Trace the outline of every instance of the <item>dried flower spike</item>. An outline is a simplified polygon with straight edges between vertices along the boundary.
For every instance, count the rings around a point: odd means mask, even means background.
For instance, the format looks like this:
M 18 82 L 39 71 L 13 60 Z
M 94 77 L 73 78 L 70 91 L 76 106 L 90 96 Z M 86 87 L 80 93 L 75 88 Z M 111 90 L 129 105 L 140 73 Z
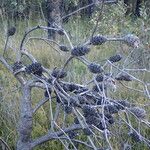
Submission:
M 96 74 L 96 73 L 100 73 L 104 71 L 103 70 L 100 65 L 95 63 L 92 63 L 88 65 L 88 67 L 89 71 Z
M 13 36 L 15 34 L 16 30 L 16 28 L 14 27 L 12 27 L 8 29 L 7 34 L 9 36 Z
M 15 62 L 13 66 L 12 67 L 12 68 L 14 72 L 22 68 L 23 66 L 22 62 Z
M 129 109 L 136 117 L 140 119 L 144 119 L 146 116 L 146 111 L 144 109 L 137 107 L 133 107 Z
M 104 80 L 104 76 L 102 75 L 97 75 L 96 78 L 95 78 L 97 82 L 102 82 Z
M 111 56 L 108 60 L 112 63 L 114 63 L 120 61 L 122 58 L 123 57 L 119 54 L 115 54 L 117 55 Z
M 127 35 L 123 38 L 123 40 L 128 46 L 130 46 L 134 48 L 138 48 L 140 44 L 140 40 L 137 36 L 132 34 L 129 34 Z
M 90 41 L 90 44 L 95 45 L 100 45 L 106 42 L 107 40 L 108 39 L 103 36 L 99 35 L 95 36 L 93 36 Z
M 132 77 L 127 74 L 123 73 L 122 73 L 118 75 L 115 79 L 119 81 L 132 81 L 133 80 Z
M 69 51 L 67 46 L 63 45 L 60 45 L 59 48 L 61 51 L 68 52 Z
M 43 71 L 42 65 L 40 63 L 34 62 L 36 63 L 33 63 L 30 65 L 26 67 L 26 72 L 30 74 L 33 73 L 35 75 L 41 76 Z
M 62 69 L 54 68 L 52 72 L 52 76 L 56 78 L 63 78 L 67 76 L 67 72 L 65 71 L 60 70 Z
M 72 55 L 75 56 L 84 56 L 84 55 L 89 53 L 90 52 L 90 48 L 89 48 L 85 46 L 76 46 L 78 47 L 74 47 L 71 52 Z

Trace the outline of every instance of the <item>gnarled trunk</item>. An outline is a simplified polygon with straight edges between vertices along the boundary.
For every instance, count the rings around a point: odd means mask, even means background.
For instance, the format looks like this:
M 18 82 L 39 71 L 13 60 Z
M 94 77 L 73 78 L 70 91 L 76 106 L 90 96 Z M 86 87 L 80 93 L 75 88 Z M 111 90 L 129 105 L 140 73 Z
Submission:
M 32 115 L 31 98 L 31 94 L 30 96 L 31 91 L 30 87 L 27 85 L 22 85 L 22 97 L 20 103 L 20 118 L 19 125 L 18 129 L 19 137 L 17 145 L 17 150 L 31 150 L 30 144 L 31 140 L 32 124 Z

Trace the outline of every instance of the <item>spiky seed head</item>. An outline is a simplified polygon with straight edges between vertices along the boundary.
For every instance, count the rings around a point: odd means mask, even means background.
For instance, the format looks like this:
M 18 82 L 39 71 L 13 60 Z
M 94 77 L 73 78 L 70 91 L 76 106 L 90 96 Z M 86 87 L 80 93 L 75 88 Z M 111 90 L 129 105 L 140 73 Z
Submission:
M 72 112 L 72 106 L 70 105 L 66 105 L 64 108 L 64 109 L 67 114 L 71 114 Z
M 104 112 L 107 114 L 114 114 L 119 112 L 117 111 L 119 111 L 115 105 L 107 104 L 109 105 L 104 106 Z
M 140 44 L 140 40 L 137 36 L 132 34 L 129 34 L 127 35 L 123 38 L 123 40 L 128 46 L 130 46 L 134 48 L 138 48 Z
M 124 110 L 126 106 L 127 107 L 129 108 L 131 105 L 128 101 L 124 100 L 118 100 L 116 101 L 115 102 L 115 106 L 116 106 L 118 110 Z
M 112 115 L 110 114 L 105 114 L 105 117 L 107 121 L 111 124 L 113 124 L 114 123 L 114 119 Z
M 112 63 L 114 63 L 120 61 L 122 58 L 123 57 L 119 54 L 115 54 L 117 55 L 111 56 L 108 60 Z
M 35 75 L 42 76 L 43 69 L 41 64 L 37 62 L 33 63 L 30 65 L 26 67 L 26 72 L 29 74 L 33 73 Z
M 90 44 L 93 45 L 100 45 L 106 42 L 107 40 L 108 39 L 103 36 L 99 35 L 95 36 L 93 36 L 90 40 Z
M 104 80 L 104 76 L 102 75 L 97 75 L 96 78 L 95 78 L 97 82 L 102 82 Z
M 88 114 L 90 115 L 88 115 L 84 118 L 86 118 L 86 123 L 90 125 L 92 125 L 92 124 L 96 126 L 97 125 L 100 123 L 100 118 L 99 118 L 94 115 Z
M 115 79 L 119 81 L 132 81 L 134 79 L 132 77 L 125 73 L 122 73 L 118 75 Z
M 144 119 L 146 116 L 146 112 L 143 108 L 137 107 L 131 107 L 133 108 L 129 108 L 129 109 L 136 117 L 140 119 Z
M 13 36 L 15 33 L 16 32 L 16 28 L 14 27 L 10 27 L 7 32 L 7 36 Z
M 12 67 L 12 68 L 14 72 L 22 68 L 23 66 L 22 62 L 15 62 Z
M 72 55 L 75 56 L 83 56 L 89 53 L 90 52 L 90 48 L 89 48 L 85 46 L 76 46 L 78 47 L 74 47 L 71 52 Z
M 86 102 L 86 98 L 84 96 L 80 96 L 79 94 L 78 99 L 78 100 L 80 104 L 84 104 Z
M 79 86 L 77 86 L 77 85 L 73 83 L 68 83 L 70 84 L 63 84 L 63 89 L 67 92 L 73 92 L 79 90 Z
M 98 64 L 94 63 L 90 63 L 88 66 L 89 71 L 96 74 L 100 73 L 104 72 L 103 71 L 102 67 Z
M 85 116 L 88 115 L 96 115 L 96 110 L 88 105 L 84 105 L 82 108 L 82 110 Z
M 59 48 L 61 51 L 68 52 L 69 51 L 68 47 L 64 45 L 60 45 Z
M 56 78 L 63 78 L 67 76 L 67 72 L 61 69 L 55 68 L 54 68 L 51 75 Z

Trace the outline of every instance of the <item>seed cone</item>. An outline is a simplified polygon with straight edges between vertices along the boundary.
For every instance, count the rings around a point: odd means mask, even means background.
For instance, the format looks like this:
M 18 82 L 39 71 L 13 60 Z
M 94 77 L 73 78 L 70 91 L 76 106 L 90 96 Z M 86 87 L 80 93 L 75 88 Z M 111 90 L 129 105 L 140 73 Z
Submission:
M 52 76 L 56 78 L 63 78 L 67 76 L 67 72 L 65 71 L 60 70 L 62 69 L 55 68 L 52 73 Z
M 140 43 L 140 39 L 135 35 L 131 34 L 126 35 L 123 39 L 124 43 L 125 43 L 129 46 L 133 47 L 134 48 L 138 48 Z
M 14 27 L 12 27 L 8 29 L 7 34 L 9 36 L 13 36 L 15 34 L 16 30 L 16 28 Z
M 59 48 L 61 51 L 68 52 L 69 51 L 67 46 L 63 45 L 60 45 Z
M 133 107 L 129 109 L 136 117 L 140 119 L 144 119 L 146 116 L 146 111 L 144 109 L 137 107 Z
M 110 62 L 114 63 L 119 61 L 123 58 L 122 57 L 120 54 L 116 54 L 116 55 L 110 57 L 109 60 Z
M 132 81 L 133 80 L 132 77 L 127 74 L 122 73 L 118 75 L 115 79 L 119 81 Z
M 90 41 L 90 44 L 95 45 L 100 45 L 106 42 L 107 40 L 108 39 L 103 36 L 99 35 L 95 36 L 93 36 Z
M 89 48 L 85 46 L 76 46 L 78 47 L 74 47 L 71 52 L 72 55 L 75 56 L 84 56 L 84 55 L 89 53 L 90 52 L 90 48 Z
M 42 65 L 40 63 L 34 62 L 36 63 L 33 63 L 30 65 L 26 67 L 26 72 L 29 74 L 33 73 L 35 75 L 41 76 L 43 71 Z
M 92 63 L 88 65 L 88 67 L 89 71 L 96 74 L 96 73 L 100 73 L 104 71 L 103 70 L 100 65 L 95 63 Z

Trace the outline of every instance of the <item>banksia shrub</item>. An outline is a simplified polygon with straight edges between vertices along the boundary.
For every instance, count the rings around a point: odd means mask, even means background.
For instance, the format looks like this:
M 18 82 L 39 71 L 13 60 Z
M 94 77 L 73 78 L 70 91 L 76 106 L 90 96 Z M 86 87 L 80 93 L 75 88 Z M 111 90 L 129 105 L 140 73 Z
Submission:
M 139 133 L 135 127 L 140 124 L 140 130 L 144 125 L 148 126 L 150 124 L 146 119 L 146 112 L 145 110 L 146 104 L 142 105 L 144 108 L 138 107 L 138 102 L 136 103 L 133 97 L 126 92 L 126 90 L 136 91 L 138 95 L 143 94 L 144 96 L 149 98 L 149 88 L 145 81 L 134 77 L 134 73 L 130 74 L 130 70 L 142 71 L 146 72 L 146 69 L 132 69 L 124 68 L 130 64 L 126 63 L 129 56 L 125 59 L 124 64 L 118 63 L 122 58 L 123 54 L 121 55 L 117 53 L 109 58 L 107 57 L 102 60 L 98 60 L 99 63 L 89 60 L 85 55 L 90 53 L 90 48 L 96 45 L 101 45 L 108 41 L 123 41 L 128 45 L 137 48 L 139 44 L 139 38 L 133 35 L 128 35 L 121 38 L 107 38 L 104 36 L 94 36 L 84 43 L 80 43 L 80 45 L 74 45 L 64 29 L 55 28 L 54 33 L 58 33 L 60 35 L 64 35 L 62 42 L 67 40 L 70 45 L 66 46 L 57 44 L 60 42 L 54 42 L 60 50 L 67 53 L 68 57 L 65 61 L 65 63 L 60 64 L 59 68 L 53 66 L 50 68 L 46 68 L 39 63 L 37 61 L 33 56 L 24 49 L 24 45 L 28 32 L 26 32 L 21 44 L 21 56 L 19 61 L 10 66 L 10 70 L 19 81 L 23 88 L 19 88 L 24 91 L 22 92 L 23 98 L 20 102 L 21 110 L 20 121 L 21 121 L 18 132 L 19 142 L 23 140 L 23 145 L 28 146 L 20 149 L 32 149 L 38 145 L 51 140 L 59 140 L 66 149 L 89 149 L 100 150 L 103 145 L 105 145 L 105 150 L 119 149 L 121 148 L 121 144 L 113 146 L 114 142 L 118 143 L 130 140 L 126 139 L 129 138 L 137 142 L 140 141 L 148 145 L 148 139 L 142 137 L 142 133 L 144 129 Z M 48 120 L 44 120 L 48 125 L 46 129 L 47 133 L 41 137 L 36 137 L 34 140 L 32 136 L 32 130 L 34 123 L 33 115 L 37 112 L 37 110 L 44 112 L 44 114 Z M 77 84 L 74 79 L 68 72 L 75 73 L 73 69 L 74 65 L 69 63 L 75 59 L 87 67 L 87 68 L 83 81 L 82 78 Z M 38 89 L 37 99 L 41 91 L 42 100 L 32 101 L 32 88 Z M 27 66 L 23 63 L 24 59 L 22 61 L 22 55 L 35 62 Z M 47 27 L 39 26 L 29 30 L 29 34 L 33 30 L 40 28 L 47 29 Z M 135 86 L 133 82 L 126 83 L 120 81 L 134 81 L 138 83 L 136 88 L 134 89 Z M 11 36 L 16 32 L 14 31 L 8 30 L 8 36 Z M 8 63 L 2 59 L 0 61 L 4 64 Z M 121 92 L 123 86 L 125 88 L 125 92 Z M 40 109 L 43 105 L 47 105 L 49 103 L 48 107 L 44 107 Z M 130 130 L 129 136 L 127 137 L 128 129 Z M 131 121 L 135 119 L 135 123 Z M 120 141 L 115 142 L 120 138 Z M 85 77 L 88 74 L 88 78 Z M 71 48 L 69 53 L 69 48 Z M 146 102 L 145 97 L 144 102 Z

